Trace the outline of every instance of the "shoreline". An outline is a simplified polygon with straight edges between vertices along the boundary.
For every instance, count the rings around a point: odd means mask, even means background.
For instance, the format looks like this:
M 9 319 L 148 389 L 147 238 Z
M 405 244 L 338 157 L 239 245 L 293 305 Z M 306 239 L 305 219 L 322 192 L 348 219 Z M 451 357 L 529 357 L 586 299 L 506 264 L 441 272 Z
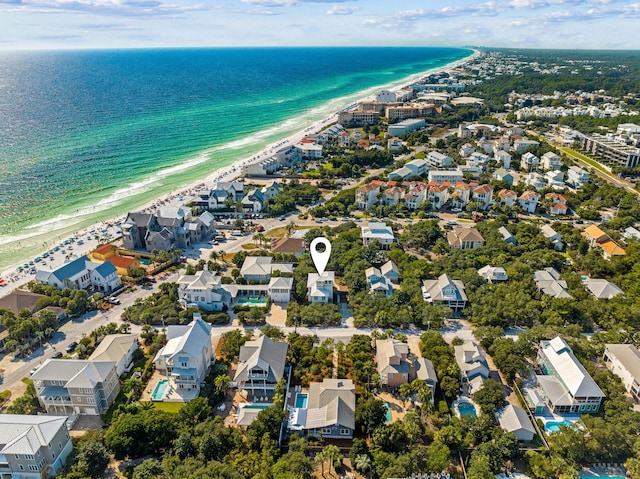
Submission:
M 174 185 L 170 192 L 162 194 L 133 208 L 128 208 L 128 211 L 142 211 L 156 208 L 161 204 L 183 203 L 176 197 L 186 197 L 195 189 L 205 184 L 217 181 L 232 181 L 242 175 L 242 166 L 261 159 L 267 158 L 277 151 L 292 145 L 296 143 L 307 134 L 318 132 L 337 121 L 338 113 L 344 109 L 346 105 L 327 116 L 315 121 L 303 129 L 290 134 L 284 138 L 267 145 L 250 158 L 241 158 L 228 165 L 214 170 L 202 179 L 181 185 Z M 56 244 L 60 244 L 72 237 L 83 237 L 85 244 L 72 251 L 74 255 L 88 254 L 97 245 L 97 241 L 89 240 L 87 235 L 94 235 L 90 232 L 106 231 L 109 235 L 109 242 L 115 240 L 115 233 L 109 232 L 110 227 L 126 216 L 127 212 L 96 221 L 87 226 L 78 228 L 75 232 L 66 234 L 62 231 L 59 236 L 48 238 L 34 258 L 53 248 Z M 479 56 L 481 52 L 475 49 L 467 48 L 471 54 L 459 60 L 437 67 L 432 68 L 386 84 L 374 86 L 349 96 L 358 96 L 357 102 L 371 100 L 373 93 L 382 89 L 397 90 L 407 86 L 425 76 L 437 72 L 447 72 L 455 69 Z M 2 268 L 0 272 L 0 277 L 6 281 L 4 286 L 0 286 L 0 297 L 5 296 L 18 287 L 33 279 L 33 275 L 26 273 L 17 273 L 16 268 L 30 260 L 24 259 Z M 35 267 L 45 264 L 51 267 L 58 267 L 63 263 L 64 257 L 60 263 L 57 258 L 53 263 L 35 263 Z M 30 245 L 28 249 L 37 249 L 37 245 Z M 348 97 L 342 97 L 331 101 L 339 101 Z

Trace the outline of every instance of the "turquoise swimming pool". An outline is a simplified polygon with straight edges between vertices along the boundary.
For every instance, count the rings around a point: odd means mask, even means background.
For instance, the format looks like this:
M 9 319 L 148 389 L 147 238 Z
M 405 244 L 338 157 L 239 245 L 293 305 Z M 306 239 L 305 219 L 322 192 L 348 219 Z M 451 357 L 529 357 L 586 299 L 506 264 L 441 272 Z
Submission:
M 296 393 L 295 403 L 295 407 L 298 408 L 306 409 L 307 408 L 308 396 L 307 394 L 299 393 L 297 395 Z
M 139 261 L 141 265 L 146 266 L 150 266 L 152 264 L 150 260 L 146 258 L 139 258 Z
M 625 476 L 617 475 L 600 475 L 584 474 L 580 474 L 579 477 L 581 479 L 626 479 L 626 477 Z
M 460 401 L 456 406 L 461 416 L 464 415 L 475 417 L 477 416 L 476 408 L 475 408 L 473 404 L 470 403 L 465 401 Z
M 236 304 L 241 306 L 258 307 L 266 307 L 267 303 L 266 299 L 256 299 L 246 298 L 242 298 L 238 300 Z
M 391 407 L 390 403 L 386 402 L 384 402 L 385 408 L 385 422 L 387 423 L 391 423 L 392 419 L 391 412 Z
M 241 406 L 243 407 L 241 408 L 252 409 L 266 409 L 272 406 L 272 404 L 246 404 Z
M 550 421 L 546 422 L 544 427 L 546 432 L 557 432 L 561 426 L 570 426 L 574 424 L 574 422 L 567 419 L 566 419 L 562 421 Z
M 169 386 L 169 382 L 166 378 L 157 383 L 153 391 L 152 396 L 152 401 L 162 401 L 164 398 L 167 390 Z

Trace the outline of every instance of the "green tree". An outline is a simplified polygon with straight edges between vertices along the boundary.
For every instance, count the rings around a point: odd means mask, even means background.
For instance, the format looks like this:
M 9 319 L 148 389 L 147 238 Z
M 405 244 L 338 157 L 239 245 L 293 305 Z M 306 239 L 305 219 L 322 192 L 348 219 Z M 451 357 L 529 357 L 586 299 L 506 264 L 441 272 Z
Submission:
M 369 437 L 377 427 L 384 425 L 386 418 L 386 407 L 383 402 L 377 399 L 372 395 L 369 394 L 360 398 L 356 406 L 355 417 L 357 426 L 358 424 L 363 432 Z
M 153 458 L 145 459 L 145 460 L 134 468 L 132 479 L 153 479 L 157 477 L 163 470 L 161 465 L 159 461 Z
M 502 384 L 490 378 L 489 378 L 484 381 L 481 389 L 473 395 L 474 401 L 480 406 L 482 413 L 492 416 L 500 408 L 505 405 L 504 390 Z

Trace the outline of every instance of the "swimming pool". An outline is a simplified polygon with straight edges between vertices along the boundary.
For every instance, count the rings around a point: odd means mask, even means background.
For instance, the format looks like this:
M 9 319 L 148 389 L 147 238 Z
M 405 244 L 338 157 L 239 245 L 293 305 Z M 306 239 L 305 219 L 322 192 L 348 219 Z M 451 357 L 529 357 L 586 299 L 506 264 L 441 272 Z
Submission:
M 268 302 L 264 299 L 259 299 L 243 298 L 238 300 L 236 304 L 241 306 L 258 307 L 266 307 Z
M 460 414 L 461 415 L 465 415 L 469 416 L 476 417 L 477 415 L 476 409 L 474 405 L 468 402 L 464 401 L 460 401 L 457 405 L 457 409 Z
M 581 479 L 626 479 L 626 477 L 625 476 L 617 475 L 600 475 L 584 474 L 580 474 L 579 477 Z
M 242 407 L 240 408 L 251 409 L 266 409 L 272 406 L 272 404 L 244 404 L 240 406 Z
M 152 264 L 150 260 L 146 258 L 139 258 L 139 261 L 141 265 L 146 266 L 150 266 Z
M 387 423 L 391 423 L 392 419 L 391 412 L 391 407 L 390 403 L 386 402 L 384 402 L 385 408 L 385 422 Z
M 574 422 L 567 419 L 566 419 L 562 421 L 550 421 L 546 422 L 544 426 L 546 432 L 557 432 L 561 426 L 571 426 L 575 423 Z
M 295 407 L 298 408 L 306 409 L 307 408 L 308 396 L 307 394 L 298 393 L 297 395 L 296 393 L 295 403 Z
M 161 401 L 164 399 L 167 389 L 169 385 L 169 381 L 167 379 L 163 379 L 157 383 L 153 391 L 152 396 L 152 401 Z

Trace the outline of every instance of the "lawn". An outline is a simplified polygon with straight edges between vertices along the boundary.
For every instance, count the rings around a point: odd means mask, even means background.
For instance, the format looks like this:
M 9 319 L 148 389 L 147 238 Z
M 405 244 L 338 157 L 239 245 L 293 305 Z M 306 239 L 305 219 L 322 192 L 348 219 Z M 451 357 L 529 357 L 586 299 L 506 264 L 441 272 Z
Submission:
M 578 159 L 586 163 L 596 169 L 602 173 L 609 175 L 612 173 L 605 168 L 605 167 L 598 162 L 570 148 L 561 148 L 561 151 L 568 155 Z
M 182 407 L 185 403 L 177 402 L 142 402 L 145 404 L 151 403 L 155 409 L 171 413 L 177 413 Z

